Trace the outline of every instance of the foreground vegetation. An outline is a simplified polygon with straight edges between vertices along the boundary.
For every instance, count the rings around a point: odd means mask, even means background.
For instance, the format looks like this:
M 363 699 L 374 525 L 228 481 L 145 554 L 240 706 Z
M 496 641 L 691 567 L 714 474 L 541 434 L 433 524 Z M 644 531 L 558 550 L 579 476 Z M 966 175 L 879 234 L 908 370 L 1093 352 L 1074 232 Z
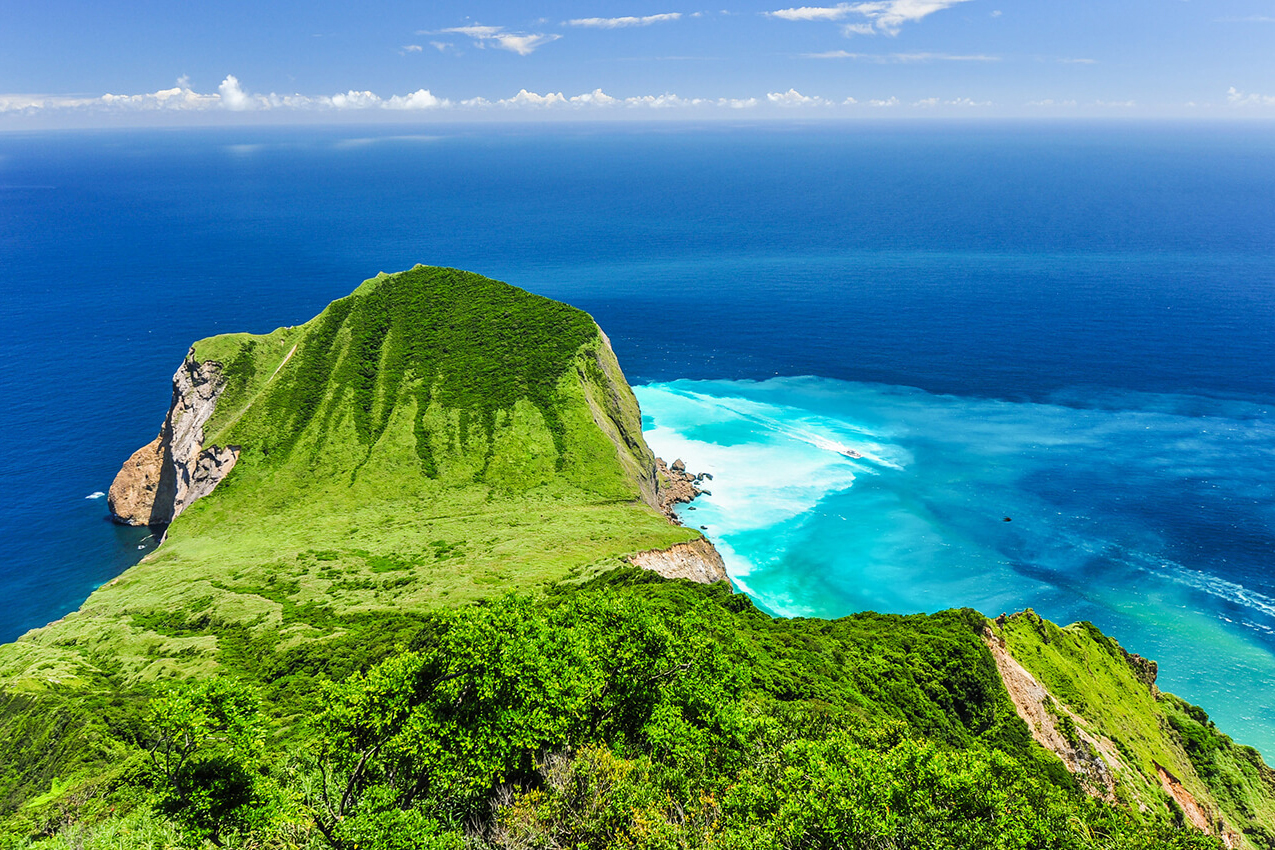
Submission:
M 195 343 L 192 359 L 220 363 L 227 382 L 203 444 L 241 447 L 234 473 L 175 520 L 164 545 L 65 618 L 0 649 L 0 846 L 20 848 L 553 848 L 1217 848 L 1219 841 L 1193 828 L 1157 776 L 1165 768 L 1245 847 L 1274 850 L 1275 776 L 1254 752 L 1234 745 L 1196 708 L 1154 690 L 1115 643 L 1085 625 L 1060 628 L 1027 614 L 993 624 L 971 610 L 901 617 L 864 613 L 836 620 L 773 620 L 727 587 L 664 580 L 626 565 L 625 556 L 699 538 L 698 532 L 670 525 L 653 506 L 654 459 L 642 439 L 638 407 L 602 334 L 585 313 L 474 274 L 423 267 L 371 280 L 309 322 L 261 336 L 230 334 Z M 1019 719 L 987 641 L 1001 641 L 1050 692 L 1072 740 L 1082 733 L 1121 754 L 1112 802 L 1094 799 Z
M 8 821 L 12 844 L 39 847 L 254 846 L 358 848 L 471 847 L 677 847 L 1206 848 L 1217 841 L 1185 827 L 1167 805 L 1147 814 L 1097 801 L 1081 792 L 1058 761 L 1035 745 L 1010 704 L 981 638 L 985 620 L 972 610 L 906 617 L 863 614 L 835 621 L 771 619 L 725 588 L 666 581 L 630 568 L 535 599 L 512 596 L 364 632 L 354 668 L 346 652 L 250 648 L 214 677 L 151 690 L 149 700 L 95 707 L 116 736 L 116 763 L 109 774 L 29 800 Z

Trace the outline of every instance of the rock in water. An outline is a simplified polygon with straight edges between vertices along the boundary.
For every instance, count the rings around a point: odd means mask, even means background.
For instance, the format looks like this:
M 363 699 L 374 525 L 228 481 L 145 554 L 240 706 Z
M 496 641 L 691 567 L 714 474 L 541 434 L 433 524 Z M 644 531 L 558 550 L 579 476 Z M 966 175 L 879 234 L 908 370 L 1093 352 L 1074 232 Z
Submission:
M 173 377 L 173 398 L 159 437 L 133 454 L 118 473 L 108 493 L 108 504 L 113 520 L 128 525 L 168 525 L 190 504 L 211 492 L 233 467 L 239 456 L 239 446 L 203 448 L 204 426 L 212 416 L 225 383 L 220 364 L 214 361 L 196 362 L 193 347 Z

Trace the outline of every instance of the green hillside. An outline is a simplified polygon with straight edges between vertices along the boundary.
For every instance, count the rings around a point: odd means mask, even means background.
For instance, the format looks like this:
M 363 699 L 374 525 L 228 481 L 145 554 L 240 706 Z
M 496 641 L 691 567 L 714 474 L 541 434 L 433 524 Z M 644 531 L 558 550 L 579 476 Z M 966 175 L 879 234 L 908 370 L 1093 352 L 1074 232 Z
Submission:
M 174 520 L 162 546 L 64 618 L 0 648 L 0 846 L 52 848 L 584 848 L 1216 848 L 1220 840 L 1196 829 L 1156 778 L 1160 764 L 1249 847 L 1275 848 L 1268 831 L 1275 781 L 1256 753 L 1232 745 L 1197 709 L 1150 688 L 1117 644 L 1087 628 L 1061 629 L 1025 614 L 994 625 L 972 610 L 903 617 L 864 613 L 837 620 L 771 619 L 727 586 L 671 581 L 627 565 L 624 556 L 700 538 L 656 510 L 654 459 L 641 437 L 638 406 L 602 333 L 587 313 L 471 273 L 423 267 L 370 280 L 305 324 L 264 335 L 228 334 L 195 343 L 185 368 L 211 368 L 221 385 L 202 445 L 239 448 L 231 474 Z M 1055 705 L 1124 756 L 1113 801 L 1094 799 L 1055 755 L 1034 742 L 998 669 L 1007 651 L 1048 688 Z

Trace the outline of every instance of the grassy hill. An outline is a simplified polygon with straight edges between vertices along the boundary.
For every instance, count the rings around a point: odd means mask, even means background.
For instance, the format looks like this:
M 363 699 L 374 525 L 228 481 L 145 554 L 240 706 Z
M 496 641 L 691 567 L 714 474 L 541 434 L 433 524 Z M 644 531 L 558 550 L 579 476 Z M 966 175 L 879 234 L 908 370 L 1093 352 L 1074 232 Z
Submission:
M 195 343 L 188 366 L 213 365 L 222 386 L 202 444 L 239 447 L 233 472 L 175 519 L 162 546 L 65 618 L 0 648 L 0 845 L 40 848 L 210 846 L 325 848 L 705 847 L 1202 848 L 1222 845 L 1194 827 L 1158 777 L 1163 767 L 1248 847 L 1275 847 L 1260 826 L 1275 808 L 1275 782 L 1256 754 L 1234 746 L 1193 707 L 1150 689 L 1114 642 L 1080 626 L 1063 630 L 1025 614 L 994 625 L 972 610 L 902 617 L 864 613 L 834 621 L 770 619 L 724 585 L 696 586 L 626 566 L 623 556 L 699 538 L 655 510 L 655 461 L 641 437 L 638 407 L 603 334 L 586 313 L 475 274 L 422 267 L 370 280 L 305 324 L 262 335 L 228 334 Z M 998 671 L 997 640 L 1047 688 L 1056 710 L 1122 755 L 1115 802 L 1092 798 L 1057 757 L 1034 741 Z

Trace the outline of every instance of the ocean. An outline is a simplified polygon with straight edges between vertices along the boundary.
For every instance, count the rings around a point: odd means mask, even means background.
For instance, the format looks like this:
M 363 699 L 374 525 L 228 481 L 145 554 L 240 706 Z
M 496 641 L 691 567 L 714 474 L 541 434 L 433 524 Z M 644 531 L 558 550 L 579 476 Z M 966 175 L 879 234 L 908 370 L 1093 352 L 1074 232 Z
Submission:
M 579 306 L 599 319 L 639 395 L 651 446 L 713 476 L 709 494 L 681 514 L 718 544 L 738 585 L 775 615 L 834 617 L 864 609 L 910 613 L 969 605 L 991 616 L 1028 607 L 1061 624 L 1085 618 L 1160 665 L 1160 686 L 1204 707 L 1234 739 L 1275 755 L 1275 177 L 1275 127 L 1263 124 L 856 124 L 425 127 L 406 135 L 402 128 L 256 128 L 0 134 L 0 535 L 1 640 L 61 616 L 156 545 L 146 531 L 112 526 L 102 494 L 127 455 L 154 437 L 169 403 L 170 377 L 193 339 L 302 322 L 373 274 L 423 263 L 464 267 Z

